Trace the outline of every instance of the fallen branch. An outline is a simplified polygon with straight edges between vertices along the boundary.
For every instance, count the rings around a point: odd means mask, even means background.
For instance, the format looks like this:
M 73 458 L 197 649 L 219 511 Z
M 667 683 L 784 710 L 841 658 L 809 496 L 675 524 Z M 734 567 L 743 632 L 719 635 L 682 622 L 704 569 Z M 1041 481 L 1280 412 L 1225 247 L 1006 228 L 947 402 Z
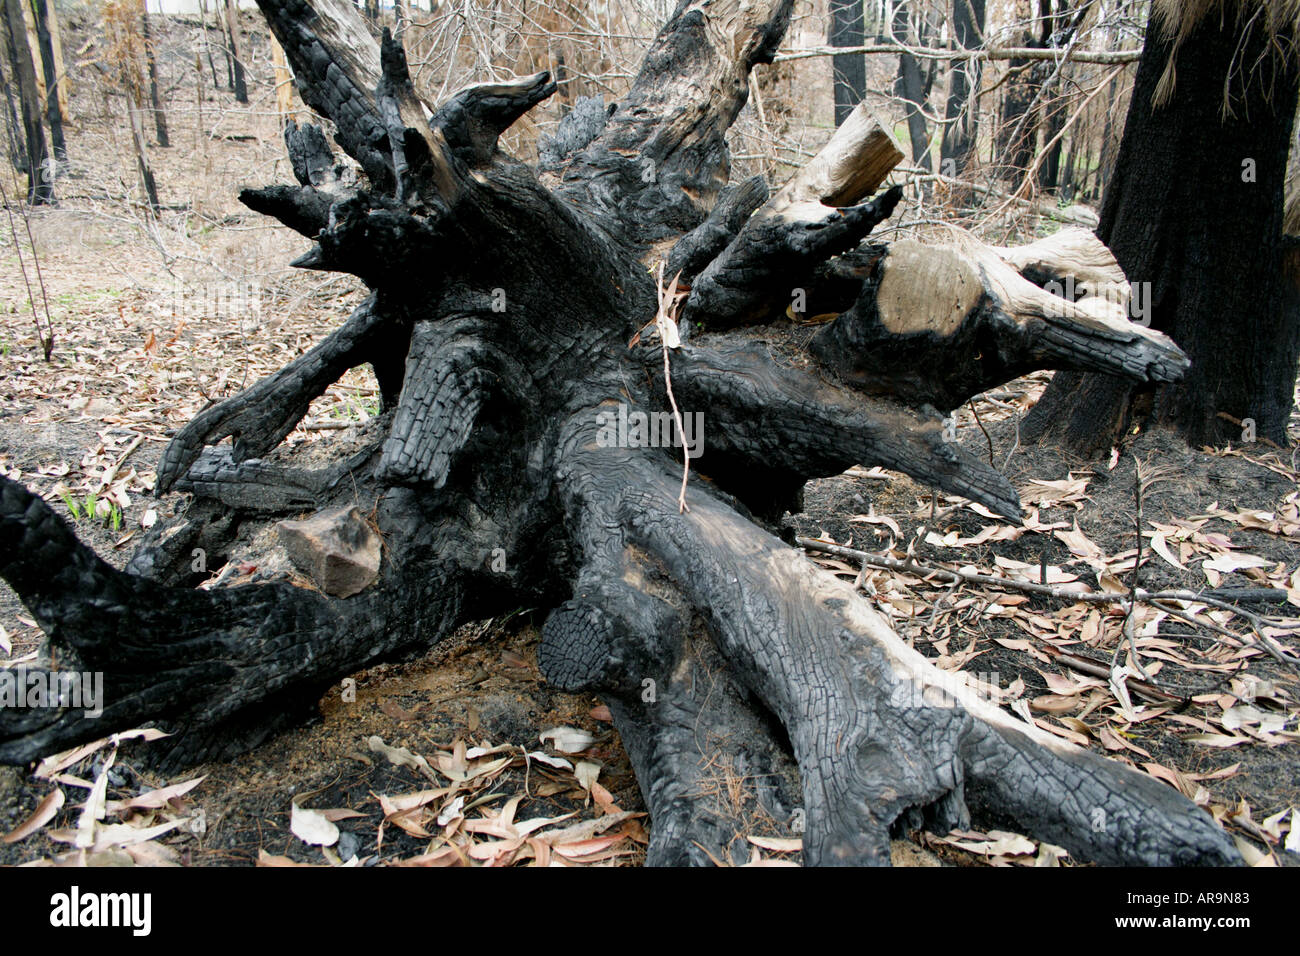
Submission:
M 1111 670 L 1106 664 L 1062 651 L 1048 644 L 1042 644 L 1041 650 L 1061 665 L 1077 672 L 1104 679 L 1110 681 L 1112 674 Z M 1190 698 L 1177 695 L 1161 689 L 1148 681 L 1129 679 L 1125 684 L 1130 690 L 1153 702 L 1164 703 L 1186 704 Z
M 942 61 L 987 60 L 1060 60 L 1065 51 L 1061 49 L 1015 47 L 949 50 L 936 48 L 918 48 L 899 43 L 886 42 L 853 47 L 838 47 L 820 46 L 778 54 L 774 62 L 779 62 L 818 57 L 865 54 L 897 55 L 901 52 L 909 53 L 917 58 Z M 1073 51 L 1069 58 L 1071 62 L 1109 65 L 1135 62 L 1141 57 L 1141 49 L 1112 51 Z

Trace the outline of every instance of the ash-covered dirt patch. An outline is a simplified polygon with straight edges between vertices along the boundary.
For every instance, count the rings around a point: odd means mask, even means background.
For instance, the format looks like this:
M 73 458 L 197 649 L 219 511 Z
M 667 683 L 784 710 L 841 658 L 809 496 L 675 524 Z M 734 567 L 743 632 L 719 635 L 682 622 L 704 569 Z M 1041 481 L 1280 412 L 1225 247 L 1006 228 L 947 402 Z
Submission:
M 199 777 L 202 783 L 162 807 L 139 811 L 132 820 L 138 830 L 173 819 L 184 823 L 150 843 L 148 852 L 133 860 L 134 845 L 104 848 L 92 862 L 178 863 L 184 865 L 247 865 L 259 862 L 372 865 L 426 857 L 487 809 L 498 811 L 518 797 L 515 819 L 562 818 L 536 835 L 543 844 L 553 832 L 585 824 L 610 844 L 576 843 L 577 851 L 566 856 L 569 842 L 547 848 L 560 862 L 637 864 L 645 854 L 644 808 L 627 758 L 597 698 L 555 692 L 540 678 L 534 661 L 539 632 L 530 614 L 464 628 L 416 661 L 374 667 L 335 689 L 320 702 L 321 717 L 234 760 L 197 766 L 183 774 L 164 778 L 150 772 L 141 758 L 145 743 L 124 744 L 109 775 L 108 799 L 122 800 Z M 0 845 L 0 864 L 14 864 L 67 854 L 71 835 L 87 792 L 74 781 L 91 782 L 101 767 L 105 749 L 66 769 L 60 781 L 35 780 L 16 768 L 0 769 L 0 832 L 12 829 L 59 783 L 68 793 L 68 804 L 46 828 L 18 844 Z M 340 837 L 327 848 L 307 844 L 290 830 L 293 802 L 335 817 Z M 586 732 L 593 740 L 581 754 L 562 754 L 538 740 L 541 731 L 563 726 Z M 370 745 L 373 738 L 426 759 L 433 773 L 396 763 Z M 380 795 L 397 801 L 424 793 L 426 800 L 407 815 L 386 821 Z M 441 773 L 438 757 L 455 761 L 459 743 L 465 781 Z M 597 784 L 588 790 L 572 771 L 580 761 L 594 766 Z M 624 813 L 611 828 L 600 823 L 616 813 Z M 533 756 L 524 761 L 522 754 L 544 753 L 556 766 Z M 497 752 L 476 758 L 474 747 Z M 503 862 L 490 855 L 473 862 Z

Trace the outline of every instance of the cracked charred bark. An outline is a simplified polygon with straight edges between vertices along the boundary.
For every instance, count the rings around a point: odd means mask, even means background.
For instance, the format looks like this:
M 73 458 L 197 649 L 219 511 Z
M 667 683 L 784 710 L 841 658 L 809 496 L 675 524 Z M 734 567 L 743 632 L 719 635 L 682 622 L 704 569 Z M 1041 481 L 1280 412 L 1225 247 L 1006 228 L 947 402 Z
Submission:
M 467 89 L 428 113 L 413 92 L 399 44 L 371 42 L 350 0 L 260 0 L 311 107 L 335 123 L 337 144 L 362 168 L 358 182 L 343 174 L 320 129 L 290 127 L 286 141 L 298 184 L 245 191 L 244 201 L 314 240 L 297 265 L 358 274 L 373 293 L 339 329 L 285 369 L 196 417 L 165 450 L 157 486 L 193 492 L 191 511 L 118 572 L 99 559 L 27 488 L 0 478 L 0 570 L 46 629 L 62 663 L 105 671 L 106 715 L 95 722 L 72 710 L 0 711 L 0 759 L 17 763 L 149 719 L 171 731 L 165 758 L 176 765 L 245 749 L 303 714 L 328 684 L 375 661 L 423 649 L 460 624 L 523 605 L 548 607 L 538 661 L 550 682 L 608 699 L 652 815 L 651 863 L 708 863 L 743 845 L 736 781 L 775 819 L 803 819 L 806 863 L 887 863 L 891 828 L 966 825 L 972 811 L 1064 845 L 1081 858 L 1119 864 L 1234 862 L 1233 845 L 1204 812 L 1154 779 L 1065 744 L 977 697 L 911 650 L 852 587 L 816 569 L 772 529 L 807 480 L 859 463 L 888 465 L 1017 519 L 1018 501 L 1007 479 L 943 439 L 941 412 L 1030 367 L 1099 368 L 1144 379 L 1178 377 L 1186 360 L 1167 339 L 1108 312 L 1106 288 L 1124 277 L 1096 238 L 1077 235 L 1003 251 L 974 242 L 863 244 L 902 198 L 896 187 L 872 198 L 902 153 L 860 107 L 805 169 L 770 196 L 761 180 L 730 187 L 726 132 L 746 100 L 750 68 L 773 57 L 793 0 L 684 0 L 657 37 L 627 98 L 605 115 L 569 112 L 548 186 L 497 147 L 497 135 L 556 88 L 546 75 Z M 347 600 L 280 582 L 202 589 L 184 586 L 191 547 L 224 548 L 239 520 L 349 502 L 370 514 L 385 543 L 379 580 Z M 648 266 L 665 256 L 689 288 L 670 372 L 679 404 L 706 412 L 707 437 L 679 510 L 679 450 L 608 439 L 611 418 L 667 415 L 661 346 L 650 331 L 660 303 Z M 368 446 L 325 468 L 303 469 L 274 451 L 316 397 L 349 366 L 373 364 L 386 408 Z M 825 322 L 809 349 L 772 354 L 736 330 L 784 320 L 793 287 Z M 1037 284 L 1065 274 L 1080 280 L 1081 300 L 1054 299 Z

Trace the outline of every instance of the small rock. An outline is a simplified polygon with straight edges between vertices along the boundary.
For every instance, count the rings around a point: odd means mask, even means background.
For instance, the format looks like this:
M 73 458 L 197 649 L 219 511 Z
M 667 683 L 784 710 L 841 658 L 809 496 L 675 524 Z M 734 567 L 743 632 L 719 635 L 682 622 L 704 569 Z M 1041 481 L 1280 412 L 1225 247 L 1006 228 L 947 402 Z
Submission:
M 309 577 L 324 593 L 345 598 L 359 593 L 377 578 L 381 560 L 381 541 L 357 508 L 345 505 L 321 511 L 301 521 L 280 521 L 277 526 L 279 537 L 295 566 Z
M 347 831 L 341 831 L 337 847 L 339 856 L 345 863 L 356 856 L 359 849 L 360 842 L 355 834 Z

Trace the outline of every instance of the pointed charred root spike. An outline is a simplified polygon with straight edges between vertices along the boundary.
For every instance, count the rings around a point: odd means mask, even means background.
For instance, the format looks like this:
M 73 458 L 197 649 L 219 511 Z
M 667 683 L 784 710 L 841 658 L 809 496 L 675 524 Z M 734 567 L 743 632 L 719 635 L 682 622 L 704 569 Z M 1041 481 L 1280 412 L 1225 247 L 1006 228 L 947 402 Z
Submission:
M 477 553 L 485 544 L 475 529 L 453 523 L 439 530 L 425 524 L 418 504 L 391 493 L 381 500 L 375 516 L 388 544 L 398 551 L 413 546 L 434 557 L 407 570 L 386 559 L 379 582 L 347 600 L 331 599 L 314 590 L 277 583 L 205 590 L 164 585 L 113 569 L 80 542 L 45 502 L 23 486 L 0 477 L 0 571 L 59 649 L 62 666 L 103 673 L 103 714 L 96 720 L 79 707 L 0 708 L 0 763 L 22 763 L 153 720 L 177 736 L 155 745 L 190 763 L 252 746 L 314 706 L 328 684 L 379 657 L 430 644 L 460 623 L 464 599 L 460 566 L 450 552 L 460 548 Z
M 332 264 L 326 255 L 321 245 L 315 243 L 309 250 L 289 262 L 289 267 L 315 271 L 334 271 Z
M 164 451 L 157 473 L 156 494 L 166 493 L 189 468 L 205 447 L 228 437 L 234 438 L 233 459 L 237 462 L 259 457 L 280 443 L 306 413 L 311 401 L 320 395 L 348 369 L 368 361 L 367 348 L 386 320 L 375 308 L 373 297 L 362 304 L 337 331 L 274 375 L 268 376 L 243 392 L 202 411 L 179 431 Z
M 870 202 L 853 205 L 875 190 L 904 156 L 892 134 L 874 119 L 865 105 L 861 103 L 823 148 L 750 218 L 732 243 L 699 275 L 686 308 L 686 316 L 718 328 L 770 320 L 790 304 L 794 289 L 812 286 L 821 263 L 856 246 L 879 222 L 891 215 L 903 195 L 897 185 Z
M 679 236 L 698 225 L 729 177 L 730 155 L 725 136 L 749 97 L 749 73 L 758 62 L 770 62 L 789 25 L 794 0 L 689 0 L 680 4 L 654 40 L 631 89 L 596 137 L 569 161 L 557 193 L 638 243 Z
M 755 176 L 723 192 L 703 223 L 677 241 L 668 256 L 664 274 L 671 276 L 681 274 L 683 283 L 687 285 L 731 242 L 750 217 L 768 199 L 768 188 L 762 176 Z
M 807 204 L 772 211 L 772 202 L 753 216 L 730 245 L 697 277 L 683 313 L 684 320 L 700 322 L 713 329 L 766 322 L 782 314 L 791 301 L 792 290 L 810 282 L 820 263 L 857 245 L 874 227 L 891 215 L 902 197 L 902 188 L 895 185 L 872 201 L 844 208 Z
M 1140 382 L 1171 383 L 1180 381 L 1191 367 L 1190 359 L 1175 344 L 1160 333 L 1150 336 L 1132 330 L 1144 328 L 1130 322 L 1128 330 L 1122 326 L 1105 327 L 1095 323 L 1084 324 L 1061 317 L 1047 316 L 1040 334 L 1042 346 L 1055 368 L 1082 371 L 1102 371 Z
M 1148 775 L 1131 771 L 1101 756 L 1045 737 L 1041 732 L 1031 739 L 1028 726 L 1005 718 L 996 725 L 978 724 L 963 748 L 969 798 L 973 807 L 998 807 L 1040 838 L 1066 847 L 1074 856 L 1104 865 L 1183 866 L 1241 866 L 1240 854 L 1207 812 L 1189 802 L 1178 791 Z
M 475 85 L 461 91 L 438 110 L 432 121 L 435 128 L 441 129 L 452 152 L 469 166 L 479 166 L 488 163 L 496 151 L 499 136 L 529 110 L 555 93 L 557 86 L 547 71 L 504 83 Z
M 400 199 L 368 193 L 336 202 L 330 208 L 330 223 L 317 237 L 317 245 L 291 263 L 294 267 L 314 270 L 342 272 L 358 276 L 371 288 L 407 285 L 416 277 L 424 278 L 432 260 L 445 252 L 443 207 L 436 197 L 416 215 Z
M 242 189 L 239 195 L 240 201 L 253 211 L 275 218 L 283 224 L 305 236 L 314 239 L 328 224 L 330 207 L 335 199 L 313 187 L 271 186 L 259 189 Z M 314 267 L 295 261 L 292 265 L 305 268 Z
M 393 38 L 389 29 L 385 26 L 380 44 L 381 78 L 376 89 L 376 98 L 380 114 L 388 131 L 388 143 L 393 171 L 396 199 L 401 200 L 412 193 L 411 173 L 406 154 L 408 139 L 408 129 L 401 108 L 401 103 L 416 101 L 403 46 Z
M 383 29 L 380 44 L 380 55 L 382 75 L 381 86 L 387 85 L 390 89 L 404 91 L 413 89 L 403 44 L 392 36 L 391 31 L 386 25 Z

